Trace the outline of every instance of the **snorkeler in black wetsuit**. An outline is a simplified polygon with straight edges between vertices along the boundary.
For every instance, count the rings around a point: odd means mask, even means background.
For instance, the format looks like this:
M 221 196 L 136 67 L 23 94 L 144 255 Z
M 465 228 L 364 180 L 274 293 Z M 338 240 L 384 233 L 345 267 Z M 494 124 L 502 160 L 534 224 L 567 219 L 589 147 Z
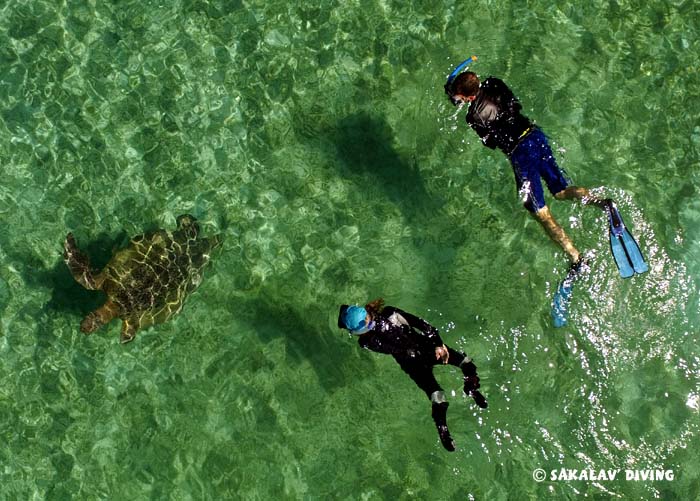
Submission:
M 361 347 L 380 353 L 392 355 L 402 368 L 426 394 L 432 403 L 432 414 L 443 446 L 450 451 L 454 451 L 455 447 L 447 426 L 446 415 L 449 404 L 445 399 L 445 394 L 433 375 L 433 367 L 440 363 L 453 365 L 461 368 L 464 376 L 464 392 L 473 398 L 477 405 L 482 408 L 487 408 L 487 401 L 478 390 L 480 383 L 474 363 L 464 354 L 444 345 L 440 337 L 437 329 L 424 320 L 392 306 L 385 306 L 381 298 L 362 307 L 341 305 L 338 319 L 338 327 L 349 330 L 351 334 L 359 336 L 358 341 Z
M 550 237 L 562 247 L 575 267 L 581 263 L 581 255 L 563 229 L 553 217 L 545 203 L 541 177 L 545 181 L 550 192 L 558 199 L 579 199 L 585 204 L 593 204 L 605 210 L 611 210 L 613 200 L 596 198 L 584 187 L 570 186 L 566 177 L 557 164 L 544 133 L 525 116 L 521 114 L 521 105 L 512 92 L 501 79 L 490 77 L 481 83 L 475 72 L 467 71 L 459 74 L 452 74 L 445 85 L 445 90 L 454 105 L 469 103 L 466 121 L 481 139 L 484 145 L 492 149 L 499 148 L 509 158 L 515 174 L 517 189 L 525 198 L 525 206 L 541 224 Z

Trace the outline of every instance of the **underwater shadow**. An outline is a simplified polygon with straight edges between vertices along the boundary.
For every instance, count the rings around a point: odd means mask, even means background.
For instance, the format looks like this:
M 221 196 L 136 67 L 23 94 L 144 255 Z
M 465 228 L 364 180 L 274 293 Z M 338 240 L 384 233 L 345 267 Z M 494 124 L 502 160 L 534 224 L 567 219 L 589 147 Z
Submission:
M 351 385 L 361 374 L 348 374 L 338 361 L 348 354 L 338 351 L 339 346 L 333 342 L 325 326 L 306 319 L 303 313 L 285 305 L 283 301 L 278 302 L 265 298 L 265 293 L 253 299 L 245 300 L 236 307 L 236 311 L 247 311 L 246 319 L 253 327 L 262 344 L 266 344 L 279 337 L 284 339 L 286 346 L 286 352 L 295 363 L 309 362 L 316 374 L 320 386 L 330 393 L 336 389 Z M 372 360 L 366 360 L 367 366 L 362 374 L 372 374 Z M 319 318 L 323 316 L 315 312 L 309 312 L 309 318 Z M 348 350 L 356 349 L 353 345 Z
M 68 315 L 77 332 L 81 320 L 90 312 L 96 309 L 105 302 L 106 298 L 104 292 L 87 290 L 75 281 L 63 259 L 63 241 L 61 241 L 57 249 L 60 254 L 60 260 L 51 268 L 35 274 L 32 279 L 32 285 L 50 288 L 52 292 L 51 298 L 45 305 L 43 309 L 45 313 L 56 312 L 61 316 Z M 111 257 L 115 248 L 115 242 L 123 241 L 127 234 L 123 232 L 116 237 L 106 233 L 102 233 L 88 243 L 80 245 L 82 250 L 90 257 L 91 267 L 96 270 L 102 269 L 107 263 Z M 54 343 L 60 342 L 53 327 L 54 316 L 49 314 L 42 317 L 46 319 L 46 324 L 36 332 L 37 337 L 35 351 L 35 361 L 39 366 L 44 356 L 44 352 L 52 347 Z
M 58 258 L 52 268 L 46 268 L 36 256 L 18 255 L 16 251 L 10 251 L 8 255 L 17 266 L 28 288 L 51 289 L 51 298 L 37 311 L 26 312 L 37 319 L 36 328 L 32 330 L 35 338 L 33 354 L 39 393 L 43 401 L 48 404 L 60 404 L 65 396 L 53 364 L 45 362 L 60 353 L 71 356 L 76 379 L 82 390 L 89 393 L 95 387 L 95 363 L 90 354 L 81 352 L 71 353 L 70 348 L 71 338 L 65 335 L 64 323 L 65 316 L 69 317 L 68 324 L 78 332 L 81 319 L 89 312 L 100 306 L 106 300 L 103 292 L 86 290 L 74 280 L 63 260 L 63 240 L 56 242 L 56 253 Z M 94 268 L 101 269 L 111 257 L 114 243 L 121 240 L 107 233 L 103 233 L 81 248 L 91 257 L 91 263 Z M 61 423 L 73 421 L 70 417 L 62 415 L 59 409 L 53 423 Z M 64 335 L 60 335 L 63 328 Z
M 394 134 L 388 123 L 382 117 L 374 117 L 366 112 L 360 112 L 341 119 L 329 137 L 335 145 L 340 173 L 347 178 L 359 175 L 365 178 L 367 182 L 380 187 L 385 192 L 387 199 L 396 205 L 409 223 L 423 226 L 430 223 L 442 206 L 441 201 L 428 192 L 417 165 L 402 158 L 392 146 Z
M 100 306 L 106 298 L 103 292 L 88 290 L 75 281 L 63 259 L 62 241 L 60 251 L 61 259 L 52 269 L 45 272 L 43 277 L 38 277 L 42 284 L 51 288 L 53 297 L 46 303 L 46 310 L 51 310 L 78 315 L 82 319 L 86 314 Z M 100 234 L 89 242 L 85 243 L 78 242 L 79 247 L 90 259 L 91 269 L 98 271 L 104 268 L 120 245 L 128 239 L 126 232 L 122 232 L 116 236 L 105 233 Z
M 457 230 L 443 209 L 444 201 L 440 194 L 428 191 L 418 166 L 414 160 L 408 161 L 399 154 L 392 145 L 394 134 L 389 124 L 382 117 L 374 117 L 366 112 L 358 112 L 339 121 L 333 137 L 337 150 L 339 169 L 342 175 L 350 178 L 359 174 L 383 189 L 387 199 L 398 208 L 408 224 L 413 228 L 412 243 L 426 270 L 427 279 L 423 301 L 427 304 L 444 293 L 444 288 L 435 285 L 451 275 L 449 271 L 453 267 L 458 251 L 466 237 L 464 233 Z M 445 228 L 452 228 L 445 233 Z

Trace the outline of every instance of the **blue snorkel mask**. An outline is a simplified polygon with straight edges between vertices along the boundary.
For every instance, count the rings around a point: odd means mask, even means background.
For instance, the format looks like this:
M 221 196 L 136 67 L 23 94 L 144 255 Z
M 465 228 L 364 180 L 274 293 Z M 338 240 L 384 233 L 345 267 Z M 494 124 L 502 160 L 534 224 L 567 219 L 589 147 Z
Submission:
M 339 313 L 338 326 L 341 328 L 347 329 L 352 335 L 361 335 L 373 329 L 375 325 L 374 321 L 367 322 L 367 312 L 364 307 L 354 306 L 342 305 Z
M 349 331 L 351 335 L 361 335 L 366 333 L 373 329 L 375 325 L 375 321 L 371 321 L 367 325 L 365 320 L 363 320 L 356 330 L 354 329 Z
M 453 98 L 452 85 L 454 79 L 472 63 L 478 59 L 477 56 L 473 55 L 459 64 L 452 72 L 448 77 L 444 87 L 446 93 L 454 106 L 461 104 L 461 102 Z

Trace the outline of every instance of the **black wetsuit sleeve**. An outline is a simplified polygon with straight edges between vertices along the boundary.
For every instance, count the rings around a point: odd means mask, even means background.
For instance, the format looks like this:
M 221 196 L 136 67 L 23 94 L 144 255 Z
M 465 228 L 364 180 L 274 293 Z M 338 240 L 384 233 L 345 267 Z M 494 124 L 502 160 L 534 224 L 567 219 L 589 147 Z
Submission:
M 378 331 L 374 329 L 362 335 L 358 336 L 358 343 L 361 347 L 375 352 L 394 355 L 398 353 L 402 353 L 406 350 L 404 332 L 402 326 L 395 326 L 387 330 Z
M 373 342 L 375 338 L 373 337 L 371 332 L 360 335 L 358 338 L 358 343 L 361 348 L 368 349 L 373 351 L 377 351 L 382 352 L 377 350 Z
M 421 335 L 431 341 L 431 344 L 436 347 L 442 346 L 444 344 L 439 334 L 439 330 L 426 321 L 418 317 L 397 308 L 394 308 L 395 311 L 405 318 L 409 325 L 417 335 Z
M 387 306 L 382 311 L 377 319 L 375 328 L 368 332 L 358 337 L 358 343 L 361 347 L 375 352 L 389 354 L 400 359 L 416 357 L 420 353 L 432 355 L 434 348 L 443 345 L 437 329 L 422 319 L 392 306 Z
M 377 330 L 375 325 L 375 329 L 358 336 L 358 343 L 361 348 L 367 349 L 379 353 L 392 354 L 401 347 L 397 345 L 397 339 L 388 332 L 382 332 L 381 330 Z
M 492 133 L 491 128 L 483 124 L 479 123 L 470 123 L 470 125 L 481 139 L 483 144 L 488 147 L 492 149 L 496 149 L 497 143 Z
M 483 144 L 491 149 L 495 149 L 498 145 L 495 139 L 495 127 L 499 112 L 498 105 L 489 92 L 490 89 L 485 87 L 481 92 L 476 101 L 471 105 L 466 118 L 467 122 L 481 139 Z

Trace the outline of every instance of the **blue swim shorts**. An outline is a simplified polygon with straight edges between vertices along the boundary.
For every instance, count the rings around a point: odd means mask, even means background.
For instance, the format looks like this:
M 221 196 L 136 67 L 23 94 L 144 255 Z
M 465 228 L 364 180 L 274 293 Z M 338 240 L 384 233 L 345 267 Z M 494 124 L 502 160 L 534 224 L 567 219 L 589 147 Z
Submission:
M 541 179 L 545 180 L 550 193 L 555 194 L 566 188 L 569 184 L 569 180 L 557 164 L 545 135 L 540 129 L 535 127 L 524 137 L 511 153 L 509 157 L 515 176 L 518 193 L 523 195 L 525 207 L 531 212 L 535 212 L 546 206 Z

